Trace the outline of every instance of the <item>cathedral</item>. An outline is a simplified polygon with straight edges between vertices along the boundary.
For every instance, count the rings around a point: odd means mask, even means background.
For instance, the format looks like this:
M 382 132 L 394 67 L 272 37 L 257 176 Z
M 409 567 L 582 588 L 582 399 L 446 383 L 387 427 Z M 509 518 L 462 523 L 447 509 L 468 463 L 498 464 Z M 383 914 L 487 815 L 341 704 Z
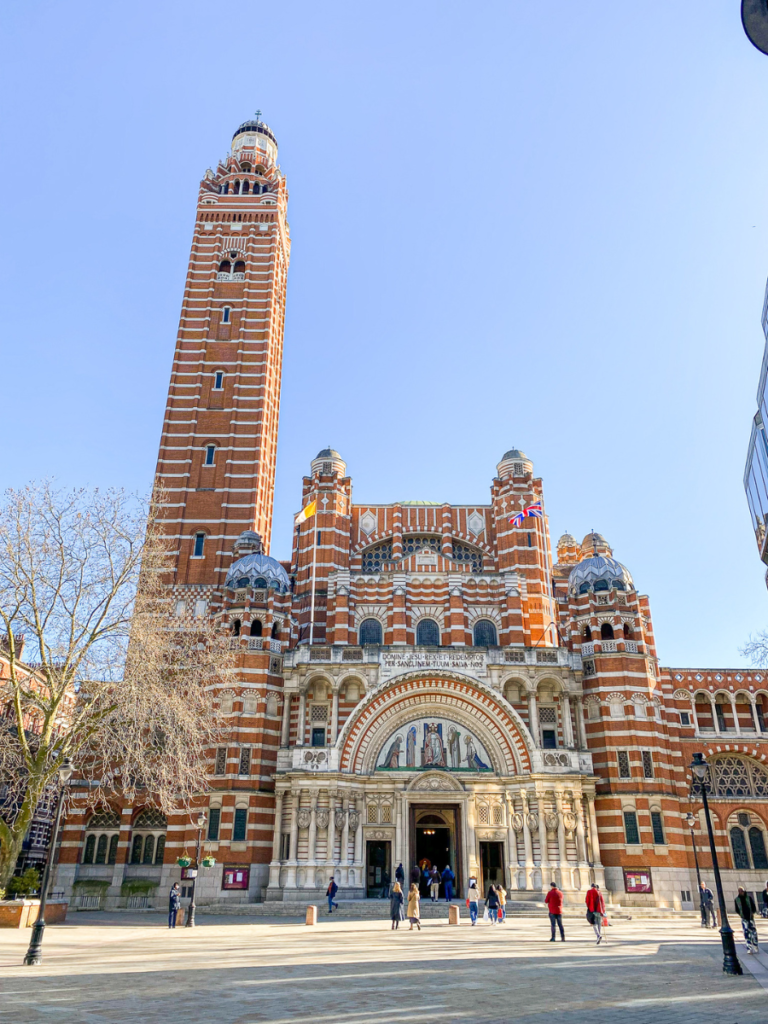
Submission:
M 539 900 L 554 880 L 569 902 L 583 903 L 586 888 L 596 880 L 614 903 L 692 908 L 696 889 L 694 844 L 705 882 L 713 883 L 706 831 L 688 767 L 697 750 L 711 763 L 713 818 L 726 891 L 762 889 L 768 876 L 768 727 L 766 721 L 768 682 L 760 671 L 663 667 L 658 660 L 649 601 L 600 533 L 550 542 L 543 484 L 526 452 L 511 447 L 490 470 L 486 500 L 457 505 L 421 501 L 355 504 L 350 470 L 339 452 L 328 446 L 311 459 L 301 485 L 290 559 L 270 556 L 287 276 L 291 254 L 287 188 L 273 131 L 257 117 L 236 129 L 229 155 L 202 178 L 157 467 L 167 497 L 164 524 L 175 553 L 172 608 L 179 618 L 211 617 L 230 635 L 237 671 L 215 697 L 225 729 L 221 746 L 210 752 L 211 787 L 194 809 L 167 818 L 154 807 L 119 802 L 69 816 L 63 832 L 57 883 L 81 907 L 161 906 L 174 880 L 187 892 L 185 858 L 194 857 L 197 810 L 205 810 L 203 849 L 207 862 L 197 878 L 198 903 L 317 902 L 334 876 L 345 899 L 379 897 L 397 867 L 452 867 L 460 894 L 470 877 L 506 885 L 510 899 Z

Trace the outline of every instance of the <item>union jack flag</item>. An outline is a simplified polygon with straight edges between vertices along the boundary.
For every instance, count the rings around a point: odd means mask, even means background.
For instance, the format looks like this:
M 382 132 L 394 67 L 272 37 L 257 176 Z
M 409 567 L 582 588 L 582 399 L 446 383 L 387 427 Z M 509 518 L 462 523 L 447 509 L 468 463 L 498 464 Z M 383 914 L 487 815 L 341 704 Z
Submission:
M 540 500 L 526 507 L 520 512 L 511 517 L 508 521 L 515 527 L 522 525 L 523 520 L 528 517 L 537 518 L 543 518 L 543 512 Z

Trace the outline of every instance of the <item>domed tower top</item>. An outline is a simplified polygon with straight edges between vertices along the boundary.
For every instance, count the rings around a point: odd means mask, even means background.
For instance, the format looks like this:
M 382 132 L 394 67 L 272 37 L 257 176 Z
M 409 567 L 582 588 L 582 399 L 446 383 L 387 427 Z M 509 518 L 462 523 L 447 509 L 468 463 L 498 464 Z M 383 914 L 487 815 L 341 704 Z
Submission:
M 523 452 L 516 448 L 512 448 L 503 455 L 501 460 L 497 466 L 497 471 L 499 478 L 511 476 L 524 476 L 533 472 L 533 464 Z
M 270 128 L 260 119 L 261 111 L 257 111 L 255 117 L 242 123 L 233 135 L 232 150 L 241 162 L 252 159 L 255 165 L 262 165 L 266 167 L 274 166 L 277 160 L 278 147 L 276 139 Z
M 611 557 L 613 553 L 612 549 L 603 536 L 598 533 L 592 531 L 584 537 L 581 546 L 581 558 L 586 559 L 594 556 L 601 555 Z
M 347 467 L 346 464 L 338 452 L 329 446 L 320 451 L 311 464 L 311 471 L 312 475 L 319 474 L 324 475 L 335 474 L 341 477 L 346 476 Z
M 579 544 L 574 536 L 567 532 L 559 538 L 557 545 L 557 562 L 564 565 L 571 564 L 576 564 L 582 556 L 580 552 Z

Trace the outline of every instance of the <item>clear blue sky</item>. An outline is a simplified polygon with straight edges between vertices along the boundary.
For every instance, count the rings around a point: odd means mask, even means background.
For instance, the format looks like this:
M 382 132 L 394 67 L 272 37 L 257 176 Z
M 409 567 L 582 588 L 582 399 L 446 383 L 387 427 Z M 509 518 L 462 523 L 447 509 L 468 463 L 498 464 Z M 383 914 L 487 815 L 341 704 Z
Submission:
M 525 449 L 543 478 L 552 534 L 602 531 L 650 599 L 662 663 L 695 666 L 743 665 L 738 649 L 750 632 L 768 625 L 766 592 L 741 483 L 763 344 L 759 319 L 768 264 L 768 217 L 766 209 L 768 62 L 742 34 L 738 0 L 614 2 L 292 2 L 267 4 L 29 2 L 6 8 L 3 68 L 5 171 L 3 228 L 2 480 L 8 486 L 51 475 L 63 483 L 149 488 L 154 469 L 200 177 L 228 148 L 233 130 L 259 107 L 276 134 L 289 187 L 292 236 L 273 554 L 287 558 L 302 476 L 318 449 L 331 442 L 347 460 L 357 501 L 430 500 L 485 503 L 498 459 L 512 445 Z

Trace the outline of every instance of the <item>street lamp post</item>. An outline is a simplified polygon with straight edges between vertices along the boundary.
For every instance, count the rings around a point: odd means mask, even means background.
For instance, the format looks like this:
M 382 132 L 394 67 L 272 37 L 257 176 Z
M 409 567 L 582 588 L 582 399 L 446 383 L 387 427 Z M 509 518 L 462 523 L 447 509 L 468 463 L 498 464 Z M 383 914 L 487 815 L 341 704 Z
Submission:
M 188 910 L 186 923 L 186 927 L 195 927 L 195 915 L 196 905 L 195 901 L 196 891 L 196 884 L 200 866 L 200 852 L 202 831 L 206 823 L 206 814 L 201 810 L 197 817 L 197 834 L 196 845 L 195 868 L 195 874 L 192 880 L 192 884 L 191 901 Z
M 703 901 L 702 884 L 694 833 L 695 816 L 689 811 L 684 819 L 690 828 L 697 880 L 697 890 L 699 897 L 699 905 L 701 920 L 701 926 L 705 927 L 706 923 L 704 914 Z
M 24 959 L 24 965 L 39 965 L 42 961 L 42 944 L 45 927 L 45 912 L 47 900 L 47 895 L 64 802 L 64 795 L 66 786 L 73 773 L 73 767 L 70 759 L 65 757 L 58 770 L 60 785 L 49 848 L 41 882 L 39 911 L 33 927 L 30 943 Z
M 735 975 L 742 975 L 743 971 L 737 956 L 733 932 L 728 922 L 724 896 L 707 796 L 709 766 L 701 753 L 694 753 L 690 768 L 694 778 L 700 785 L 710 845 L 713 869 L 721 917 L 721 926 L 720 931 L 723 949 L 723 969 L 724 973 Z

